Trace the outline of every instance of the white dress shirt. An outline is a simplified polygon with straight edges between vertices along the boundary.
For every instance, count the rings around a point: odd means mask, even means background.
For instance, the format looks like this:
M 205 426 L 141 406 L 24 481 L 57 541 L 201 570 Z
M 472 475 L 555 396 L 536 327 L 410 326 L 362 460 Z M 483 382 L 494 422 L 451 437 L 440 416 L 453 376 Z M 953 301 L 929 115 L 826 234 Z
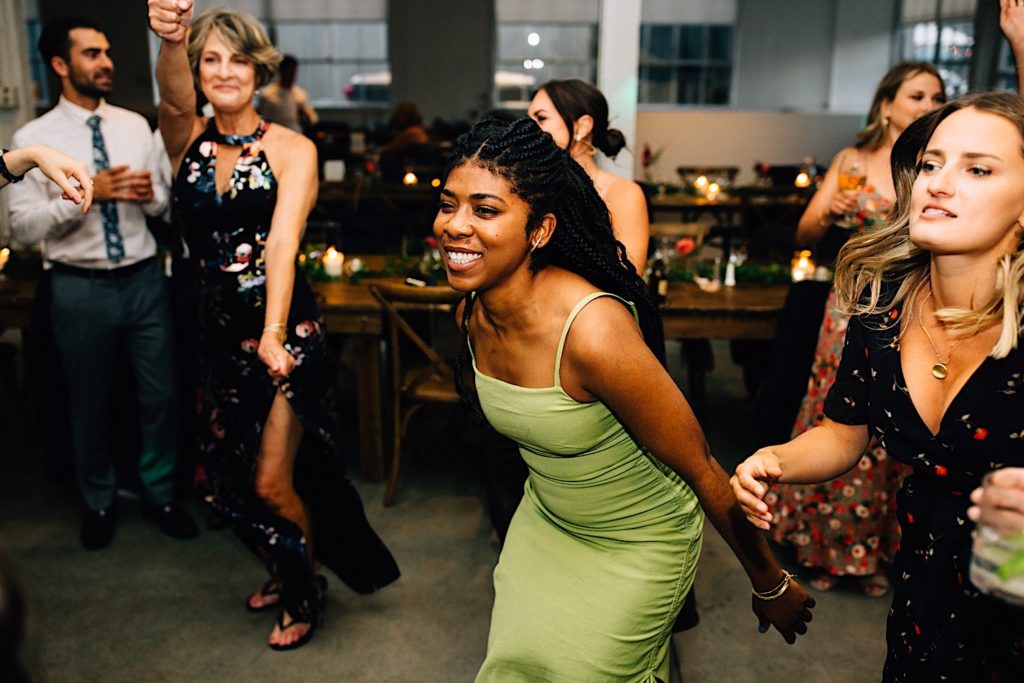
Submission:
M 7 188 L 13 239 L 25 246 L 42 242 L 44 259 L 87 268 L 110 268 L 127 266 L 156 254 L 156 242 L 146 225 L 145 215 L 158 216 L 168 205 L 169 187 L 160 180 L 158 151 L 153 145 L 153 135 L 146 120 L 139 114 L 101 101 L 94 112 L 71 103 L 62 96 L 53 109 L 19 129 L 12 138 L 13 149 L 34 145 L 46 145 L 86 163 L 94 176 L 97 171 L 93 162 L 92 131 L 86 120 L 97 114 L 111 168 L 125 164 L 132 170 L 150 170 L 153 183 L 154 198 L 148 203 L 117 201 L 120 232 L 124 240 L 125 257 L 116 265 L 108 258 L 101 210 L 95 204 L 84 217 L 81 207 L 61 198 L 61 191 L 37 169 L 28 173 L 23 181 Z

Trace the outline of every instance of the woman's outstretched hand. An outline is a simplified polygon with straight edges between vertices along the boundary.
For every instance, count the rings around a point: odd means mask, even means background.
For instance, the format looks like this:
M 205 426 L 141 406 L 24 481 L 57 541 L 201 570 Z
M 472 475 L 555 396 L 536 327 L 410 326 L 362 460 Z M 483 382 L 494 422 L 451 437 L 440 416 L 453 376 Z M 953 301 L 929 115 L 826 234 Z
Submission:
M 781 634 L 787 643 L 793 644 L 797 636 L 807 633 L 807 623 L 812 620 L 811 610 L 815 605 L 815 601 L 800 584 L 790 578 L 790 585 L 781 596 L 773 600 L 765 600 L 752 595 L 752 609 L 759 621 L 758 631 L 765 634 L 770 626 L 774 626 Z
M 193 12 L 193 0 L 148 0 L 148 13 L 150 28 L 163 40 L 169 43 L 181 43 L 187 39 Z
M 763 530 L 769 530 L 772 519 L 771 511 L 763 500 L 769 489 L 770 484 L 783 476 L 778 458 L 770 448 L 762 448 L 739 465 L 730 480 L 735 495 L 746 517 L 754 526 Z
M 81 204 L 82 212 L 86 213 L 90 208 L 93 198 L 93 183 L 89 175 L 88 167 L 81 162 L 55 150 L 41 146 L 35 146 L 24 150 L 32 162 L 44 174 L 62 189 L 62 197 L 77 204 Z M 77 182 L 77 186 L 72 184 L 72 180 Z
M 290 374 L 296 365 L 294 357 L 285 349 L 279 336 L 273 332 L 269 331 L 263 334 L 258 350 L 259 359 L 267 366 L 267 373 L 274 379 L 284 379 Z

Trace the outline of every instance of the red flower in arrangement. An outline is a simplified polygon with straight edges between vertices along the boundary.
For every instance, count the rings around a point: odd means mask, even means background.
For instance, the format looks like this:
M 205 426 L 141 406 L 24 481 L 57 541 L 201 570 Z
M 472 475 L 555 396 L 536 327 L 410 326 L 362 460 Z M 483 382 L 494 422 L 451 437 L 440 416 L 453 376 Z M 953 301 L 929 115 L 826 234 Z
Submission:
M 921 634 L 921 628 L 915 623 L 913 626 L 916 635 L 920 636 Z
M 935 473 L 937 476 L 944 477 L 948 475 L 948 471 L 946 467 L 938 464 L 935 468 Z
M 988 435 L 988 429 L 978 427 L 975 431 L 973 437 L 976 440 L 982 441 L 986 439 Z
M 434 236 L 428 236 L 425 240 L 426 244 L 432 249 L 436 249 L 438 246 L 438 242 Z
M 691 237 L 681 237 L 675 244 L 675 248 L 678 254 L 685 256 L 691 253 L 695 250 L 696 246 L 695 240 Z
M 909 513 L 906 516 L 907 522 L 910 524 L 914 524 L 914 518 L 913 514 Z
M 653 155 L 649 144 L 645 143 L 642 148 L 641 157 L 641 163 L 643 167 L 647 167 L 652 163 L 652 159 Z

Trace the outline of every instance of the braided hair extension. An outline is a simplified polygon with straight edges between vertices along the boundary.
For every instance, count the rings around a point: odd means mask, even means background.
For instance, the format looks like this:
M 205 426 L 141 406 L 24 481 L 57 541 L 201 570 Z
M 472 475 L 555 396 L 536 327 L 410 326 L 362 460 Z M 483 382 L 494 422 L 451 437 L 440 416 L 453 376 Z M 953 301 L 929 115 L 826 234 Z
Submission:
M 510 184 L 512 191 L 529 205 L 530 211 L 525 228 L 528 234 L 550 213 L 556 217 L 556 227 L 549 242 L 531 253 L 530 268 L 534 273 L 551 264 L 578 274 L 603 291 L 617 295 L 635 305 L 644 341 L 661 363 L 665 364 L 665 349 L 661 319 L 656 305 L 650 298 L 645 284 L 626 257 L 625 247 L 615 239 L 607 207 L 584 169 L 553 141 L 533 120 L 525 118 L 508 123 L 492 119 L 483 120 L 458 139 L 444 174 L 445 181 L 453 169 L 468 163 L 483 168 L 502 177 Z M 473 298 L 466 298 L 467 310 Z

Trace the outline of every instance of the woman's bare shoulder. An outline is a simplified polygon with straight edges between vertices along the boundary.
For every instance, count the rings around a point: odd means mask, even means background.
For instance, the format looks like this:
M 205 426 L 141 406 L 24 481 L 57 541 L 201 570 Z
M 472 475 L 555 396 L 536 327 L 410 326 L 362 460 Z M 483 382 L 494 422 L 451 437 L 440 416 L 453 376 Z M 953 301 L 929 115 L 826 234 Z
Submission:
M 279 171 L 283 171 L 290 167 L 297 166 L 303 166 L 311 163 L 315 165 L 317 158 L 317 150 L 315 144 L 307 137 L 284 126 L 276 124 L 271 124 L 263 139 L 263 146 L 273 167 Z

